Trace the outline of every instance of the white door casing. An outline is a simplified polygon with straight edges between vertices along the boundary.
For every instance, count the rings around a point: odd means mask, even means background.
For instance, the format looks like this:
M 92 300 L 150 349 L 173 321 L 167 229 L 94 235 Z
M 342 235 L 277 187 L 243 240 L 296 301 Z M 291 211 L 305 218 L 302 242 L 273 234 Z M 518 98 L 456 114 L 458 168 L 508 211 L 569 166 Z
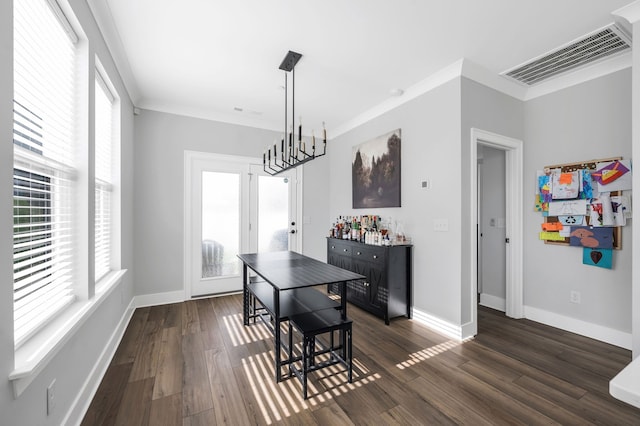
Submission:
M 475 229 L 478 222 L 478 195 L 477 150 L 478 144 L 487 146 L 505 151 L 506 169 L 506 235 L 508 240 L 506 254 L 506 315 L 513 318 L 520 318 L 524 317 L 523 281 L 523 143 L 519 140 L 478 129 L 472 127 L 470 141 L 470 207 L 471 229 Z M 477 233 L 472 232 L 470 242 L 470 267 L 471 317 L 472 324 L 465 328 L 467 332 L 463 338 L 470 337 L 477 334 L 477 267 Z

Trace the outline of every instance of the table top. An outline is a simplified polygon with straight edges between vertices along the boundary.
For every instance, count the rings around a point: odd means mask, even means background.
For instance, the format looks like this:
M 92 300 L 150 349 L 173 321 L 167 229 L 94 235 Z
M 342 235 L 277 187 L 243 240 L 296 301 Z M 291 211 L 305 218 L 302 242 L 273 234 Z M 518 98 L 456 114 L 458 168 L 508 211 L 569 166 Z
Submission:
M 348 281 L 366 279 L 363 275 L 357 274 L 297 253 L 289 251 L 254 253 L 240 254 L 238 256 L 242 262 L 276 288 L 280 290 L 284 290 L 307 287 L 318 285 L 344 282 Z

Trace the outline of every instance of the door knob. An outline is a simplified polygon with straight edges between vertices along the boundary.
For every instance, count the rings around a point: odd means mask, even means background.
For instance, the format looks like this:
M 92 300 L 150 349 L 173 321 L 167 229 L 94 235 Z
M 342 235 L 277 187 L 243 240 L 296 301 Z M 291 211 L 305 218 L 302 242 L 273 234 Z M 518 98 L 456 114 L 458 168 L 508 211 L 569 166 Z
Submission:
M 290 232 L 291 234 L 295 234 L 296 232 L 295 228 L 294 230 L 293 228 Z

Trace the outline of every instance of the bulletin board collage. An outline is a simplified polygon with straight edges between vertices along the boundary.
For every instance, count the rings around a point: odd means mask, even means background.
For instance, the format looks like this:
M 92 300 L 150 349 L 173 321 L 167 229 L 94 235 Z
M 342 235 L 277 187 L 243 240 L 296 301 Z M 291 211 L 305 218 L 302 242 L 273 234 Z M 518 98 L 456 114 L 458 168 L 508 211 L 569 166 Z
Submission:
M 543 217 L 539 238 L 547 244 L 574 246 L 583 250 L 583 264 L 609 269 L 613 268 L 613 251 L 622 249 L 622 228 L 631 217 L 630 191 L 632 187 L 632 172 L 631 161 L 617 157 L 612 158 L 547 166 L 542 170 L 537 172 L 536 183 L 535 210 L 541 212 Z

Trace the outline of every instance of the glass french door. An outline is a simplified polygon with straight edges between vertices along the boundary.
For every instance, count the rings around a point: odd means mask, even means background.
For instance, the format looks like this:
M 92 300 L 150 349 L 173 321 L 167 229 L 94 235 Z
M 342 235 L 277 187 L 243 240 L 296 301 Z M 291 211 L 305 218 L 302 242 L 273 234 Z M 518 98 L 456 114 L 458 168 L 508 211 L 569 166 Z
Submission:
M 267 175 L 262 168 L 243 157 L 218 157 L 202 153 L 202 158 L 194 158 L 189 164 L 189 183 L 185 182 L 185 191 L 189 191 L 188 206 L 190 222 L 186 260 L 189 269 L 186 274 L 190 285 L 188 296 L 194 297 L 240 291 L 242 287 L 242 272 L 241 263 L 237 257 L 238 253 L 289 250 L 296 250 L 300 239 L 297 226 L 297 183 L 295 170 L 275 177 Z
M 250 236 L 250 252 L 261 252 L 284 251 L 288 250 L 297 251 L 299 238 L 297 218 L 297 177 L 295 169 L 275 176 L 268 175 L 262 170 L 262 166 L 252 165 L 251 170 Z

